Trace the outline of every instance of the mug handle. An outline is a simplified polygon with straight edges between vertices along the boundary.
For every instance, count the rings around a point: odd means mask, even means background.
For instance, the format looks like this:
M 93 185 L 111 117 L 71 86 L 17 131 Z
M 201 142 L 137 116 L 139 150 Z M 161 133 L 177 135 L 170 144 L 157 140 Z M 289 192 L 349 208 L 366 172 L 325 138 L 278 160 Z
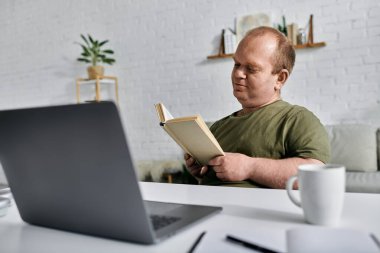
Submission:
M 296 198 L 293 194 L 293 187 L 294 183 L 298 178 L 298 176 L 293 176 L 288 179 L 286 186 L 287 193 L 290 199 L 296 206 L 301 207 L 301 201 Z

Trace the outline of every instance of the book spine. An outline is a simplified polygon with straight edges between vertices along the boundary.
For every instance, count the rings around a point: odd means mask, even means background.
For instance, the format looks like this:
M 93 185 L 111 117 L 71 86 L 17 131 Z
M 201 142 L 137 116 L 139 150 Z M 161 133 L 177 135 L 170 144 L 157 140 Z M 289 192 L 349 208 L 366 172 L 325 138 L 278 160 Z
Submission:
M 289 41 L 293 44 L 292 39 L 293 38 L 292 33 L 293 29 L 292 28 L 292 24 L 288 24 L 290 25 L 287 25 L 287 37 Z
M 292 25 L 292 41 L 293 45 L 297 45 L 298 28 L 298 25 L 294 23 Z
M 228 29 L 226 29 L 223 36 L 224 36 L 224 48 L 225 54 L 233 54 L 235 52 L 236 40 L 236 35 L 235 35 Z

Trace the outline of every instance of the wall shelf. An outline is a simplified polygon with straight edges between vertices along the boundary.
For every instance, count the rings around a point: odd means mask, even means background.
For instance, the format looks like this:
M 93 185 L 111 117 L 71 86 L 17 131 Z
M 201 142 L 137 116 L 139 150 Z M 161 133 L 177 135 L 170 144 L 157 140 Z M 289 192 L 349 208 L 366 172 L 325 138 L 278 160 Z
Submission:
M 297 49 L 317 48 L 326 46 L 326 43 L 324 42 L 319 42 L 315 43 L 308 43 L 300 45 L 294 45 L 294 48 Z M 234 54 L 216 54 L 218 55 L 213 55 L 207 56 L 207 59 L 217 59 L 228 58 L 232 58 Z
M 326 44 L 325 42 L 319 42 L 317 43 L 309 43 L 297 45 L 294 45 L 294 48 L 297 49 L 313 48 L 323 47 L 327 45 Z
M 218 55 L 213 55 L 207 56 L 207 59 L 211 59 L 226 58 L 232 58 L 234 54 L 216 54 Z
M 309 29 L 307 41 L 305 44 L 293 45 L 295 50 L 296 49 L 318 48 L 326 46 L 326 42 L 318 42 L 314 43 L 313 28 L 313 15 L 310 15 L 309 22 L 308 26 L 309 26 L 308 30 Z M 220 44 L 219 51 L 217 55 L 213 55 L 207 56 L 207 59 L 216 59 L 229 58 L 233 57 L 234 54 L 224 54 L 224 47 L 223 32 L 222 34 L 222 38 Z
M 77 78 L 76 81 L 76 92 L 77 102 L 79 105 L 80 101 L 80 85 L 86 84 L 95 85 L 95 100 L 93 101 L 99 102 L 101 101 L 100 94 L 100 85 L 103 84 L 114 84 L 115 86 L 115 96 L 117 104 L 119 103 L 118 86 L 118 81 L 117 77 L 113 76 L 97 76 L 96 79 L 82 78 Z M 90 102 L 92 101 L 88 101 L 86 102 Z

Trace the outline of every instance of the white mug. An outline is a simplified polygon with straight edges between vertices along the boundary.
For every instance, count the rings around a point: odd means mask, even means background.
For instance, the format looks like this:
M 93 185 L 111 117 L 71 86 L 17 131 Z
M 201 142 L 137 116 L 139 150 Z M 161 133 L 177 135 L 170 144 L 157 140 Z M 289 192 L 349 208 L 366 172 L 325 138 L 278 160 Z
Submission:
M 342 165 L 327 164 L 325 165 L 309 164 L 308 164 L 298 166 L 298 175 L 292 177 L 288 179 L 286 187 L 289 198 L 294 204 L 302 208 L 303 210 L 306 221 L 312 224 L 328 226 L 336 226 L 339 222 L 343 207 L 345 187 L 345 167 Z M 294 183 L 297 179 L 301 199 L 299 200 L 294 196 L 292 191 Z

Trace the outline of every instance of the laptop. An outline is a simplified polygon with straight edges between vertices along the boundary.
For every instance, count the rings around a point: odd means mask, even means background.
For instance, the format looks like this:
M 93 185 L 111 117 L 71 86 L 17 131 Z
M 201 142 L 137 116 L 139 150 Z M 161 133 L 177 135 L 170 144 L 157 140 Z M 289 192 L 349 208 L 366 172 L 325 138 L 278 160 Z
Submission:
M 220 211 L 221 207 L 203 206 L 143 201 L 129 148 L 117 108 L 113 102 L 94 103 L 56 106 L 0 111 L 0 160 L 22 219 L 31 224 L 97 236 L 145 244 L 153 244 L 202 219 Z

